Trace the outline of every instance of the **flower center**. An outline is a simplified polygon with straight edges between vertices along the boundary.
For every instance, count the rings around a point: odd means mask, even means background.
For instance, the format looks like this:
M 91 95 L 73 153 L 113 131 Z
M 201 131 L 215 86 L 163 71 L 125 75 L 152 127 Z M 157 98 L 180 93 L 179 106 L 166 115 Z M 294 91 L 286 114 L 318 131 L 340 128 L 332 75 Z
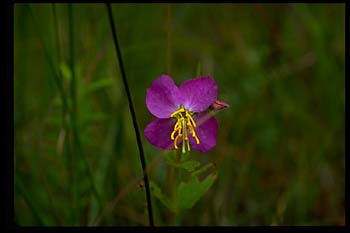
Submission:
M 171 140 L 173 140 L 175 149 L 178 149 L 177 143 L 180 138 L 182 137 L 182 153 L 186 153 L 186 148 L 185 143 L 187 146 L 187 150 L 190 151 L 190 147 L 187 129 L 189 130 L 189 134 L 195 139 L 197 144 L 201 144 L 196 134 L 195 129 L 197 126 L 193 118 L 192 117 L 193 113 L 192 113 L 181 105 L 179 109 L 172 113 L 171 116 L 172 117 L 176 118 L 177 121 L 175 125 L 171 134 Z

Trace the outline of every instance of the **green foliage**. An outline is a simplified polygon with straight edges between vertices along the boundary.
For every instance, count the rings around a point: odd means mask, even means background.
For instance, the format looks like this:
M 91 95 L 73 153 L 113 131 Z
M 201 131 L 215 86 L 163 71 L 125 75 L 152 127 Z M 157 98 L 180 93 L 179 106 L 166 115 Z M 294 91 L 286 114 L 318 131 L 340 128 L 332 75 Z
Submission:
M 199 166 L 200 166 L 200 163 L 197 161 L 183 161 L 185 162 L 176 163 L 168 162 L 168 164 L 173 166 L 177 168 L 182 168 L 188 171 L 188 172 L 192 172 L 193 171 Z
M 177 211 L 184 209 L 191 209 L 194 205 L 209 189 L 217 178 L 217 174 L 209 174 L 203 181 L 199 181 L 198 175 L 201 173 L 195 172 L 192 173 L 196 173 L 196 175 L 192 175 L 192 179 L 191 179 L 187 182 L 181 182 L 177 189 L 176 196 L 175 206 Z
M 187 151 L 186 153 L 179 155 L 177 155 L 175 151 L 175 153 L 168 154 L 166 158 L 168 166 L 169 165 L 178 168 L 182 168 L 190 172 L 194 171 L 199 165 L 200 167 L 200 162 L 193 160 L 189 160 L 190 158 L 190 153 Z
M 164 205 L 169 209 L 175 211 L 177 209 L 176 202 L 173 201 L 168 198 L 163 194 L 161 190 L 157 184 L 152 181 L 150 181 L 150 187 L 152 194 L 153 195 L 159 199 L 163 205 Z
M 196 162 L 199 164 L 195 166 L 197 167 L 201 164 L 197 161 L 184 161 L 174 166 L 178 168 L 184 169 L 190 172 L 188 181 L 182 181 L 182 179 L 176 189 L 174 198 L 167 198 L 163 193 L 159 187 L 152 181 L 150 185 L 153 195 L 159 199 L 167 208 L 174 212 L 179 214 L 181 210 L 191 209 L 209 189 L 215 181 L 217 177 L 216 171 L 207 175 L 201 182 L 199 176 L 201 175 L 209 169 L 214 166 L 212 163 L 204 166 L 197 170 L 193 171 L 195 169 L 188 165 L 183 165 L 189 162 Z

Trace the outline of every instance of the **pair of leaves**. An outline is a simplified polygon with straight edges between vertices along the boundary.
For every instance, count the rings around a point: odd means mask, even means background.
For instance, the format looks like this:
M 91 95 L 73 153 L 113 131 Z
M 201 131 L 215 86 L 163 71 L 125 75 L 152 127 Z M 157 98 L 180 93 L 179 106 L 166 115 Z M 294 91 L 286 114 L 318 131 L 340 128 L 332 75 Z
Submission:
M 201 181 L 199 180 L 199 176 L 209 169 L 215 166 L 211 163 L 191 173 L 190 181 L 180 183 L 176 190 L 176 194 L 173 200 L 171 200 L 163 194 L 161 190 L 154 182 L 150 181 L 150 187 L 153 195 L 157 198 L 168 208 L 174 212 L 177 213 L 182 210 L 188 209 L 192 208 L 209 189 L 217 178 L 216 172 L 209 174 L 206 178 Z M 181 168 L 188 169 L 192 170 L 194 162 L 200 163 L 197 161 L 186 161 L 182 163 L 178 163 Z
M 189 160 L 190 156 L 189 157 L 190 153 L 189 152 L 179 155 L 176 154 L 176 151 L 175 153 L 167 155 L 167 157 L 166 157 L 168 165 L 172 166 L 176 168 L 181 168 L 186 170 L 189 172 L 193 172 L 196 168 L 200 166 L 200 162 L 193 160 Z M 180 157 L 177 157 L 178 156 Z

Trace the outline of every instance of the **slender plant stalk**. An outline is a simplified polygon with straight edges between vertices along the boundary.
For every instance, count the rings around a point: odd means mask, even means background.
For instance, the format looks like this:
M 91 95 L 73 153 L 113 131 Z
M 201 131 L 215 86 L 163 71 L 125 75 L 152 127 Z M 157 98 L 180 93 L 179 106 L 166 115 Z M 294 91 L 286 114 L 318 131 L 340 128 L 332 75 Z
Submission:
M 124 86 L 127 96 L 130 110 L 132 117 L 133 124 L 135 132 L 139 151 L 140 159 L 143 171 L 143 177 L 145 185 L 147 205 L 149 221 L 149 226 L 154 226 L 153 215 L 152 210 L 151 195 L 149 185 L 148 177 L 146 167 L 146 162 L 143 150 L 141 138 L 137 123 L 136 116 L 132 101 L 130 92 L 127 81 L 123 63 L 121 53 L 118 42 L 117 35 L 114 23 L 113 15 L 110 3 L 106 3 L 111 29 L 113 35 L 114 43 L 115 48 L 118 59 L 120 69 Z

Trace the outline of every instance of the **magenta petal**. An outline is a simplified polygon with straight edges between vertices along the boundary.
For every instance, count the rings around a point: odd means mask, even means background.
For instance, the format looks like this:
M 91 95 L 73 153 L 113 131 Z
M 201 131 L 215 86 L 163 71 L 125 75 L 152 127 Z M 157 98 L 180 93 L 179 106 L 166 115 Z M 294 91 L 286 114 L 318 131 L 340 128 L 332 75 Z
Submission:
M 146 104 L 149 111 L 155 116 L 159 118 L 169 118 L 172 113 L 178 109 L 180 105 L 179 94 L 179 90 L 171 77 L 167 75 L 162 75 L 153 81 L 150 87 L 147 91 L 146 98 Z
M 189 136 L 190 142 L 191 147 L 201 152 L 207 152 L 214 148 L 216 144 L 217 139 L 217 135 L 218 125 L 216 120 L 212 115 L 208 120 L 208 116 L 207 113 L 202 113 L 194 117 L 194 120 L 198 123 L 199 123 L 195 129 L 197 135 L 200 141 L 200 145 L 199 143 L 198 145 L 193 137 Z M 202 121 L 205 120 L 204 122 Z
M 171 139 L 171 134 L 176 120 L 172 118 L 167 118 L 165 119 L 157 119 L 148 124 L 144 131 L 144 134 L 148 141 L 153 145 L 159 148 L 167 150 L 171 150 L 174 149 L 174 145 L 172 140 Z
M 188 80 L 182 83 L 179 89 L 184 100 L 183 106 L 193 112 L 200 112 L 206 110 L 210 105 L 214 103 L 217 97 L 218 87 L 214 79 L 210 77 L 199 77 L 194 79 Z

